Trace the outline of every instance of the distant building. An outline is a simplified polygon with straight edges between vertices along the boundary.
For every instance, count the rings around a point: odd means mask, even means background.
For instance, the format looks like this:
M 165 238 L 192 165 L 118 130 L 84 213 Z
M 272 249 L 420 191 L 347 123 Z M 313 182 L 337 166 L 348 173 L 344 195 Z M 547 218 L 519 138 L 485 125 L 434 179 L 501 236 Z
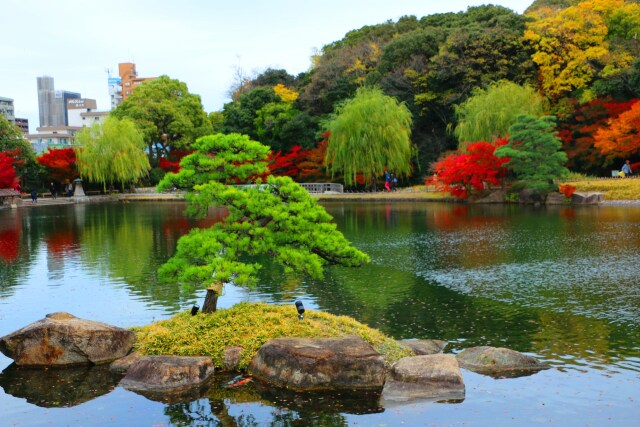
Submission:
M 67 101 L 71 99 L 77 99 L 81 98 L 80 93 L 59 90 L 55 90 L 53 77 L 44 76 L 42 77 L 37 77 L 38 98 L 40 127 L 61 126 L 68 126 Z
M 113 77 L 109 74 L 108 80 L 109 94 L 111 102 L 109 107 L 112 109 L 116 108 L 122 101 L 122 87 L 121 83 L 122 81 L 121 77 Z
M 97 105 L 96 100 L 92 99 L 82 98 L 76 99 L 69 99 L 66 104 L 68 121 L 68 126 L 77 127 L 83 127 L 82 113 L 92 112 L 97 110 Z
M 27 135 L 29 132 L 29 123 L 28 119 L 24 118 L 16 118 L 15 121 L 16 126 L 18 127 L 23 134 L 23 135 Z
M 4 116 L 10 123 L 15 123 L 14 104 L 14 100 L 10 98 L 0 97 L 0 114 Z
M 37 154 L 52 148 L 70 148 L 73 144 L 76 133 L 82 129 L 81 127 L 63 126 L 49 126 L 45 127 L 37 127 L 37 134 L 29 134 L 25 136 L 30 142 Z
M 122 101 L 126 100 L 133 92 L 134 88 L 146 81 L 155 79 L 155 77 L 145 78 L 138 77 L 136 69 L 136 65 L 133 63 L 119 63 L 119 73 L 121 80 L 122 94 Z
M 91 127 L 94 123 L 104 124 L 104 123 L 109 115 L 109 112 L 94 111 L 92 112 L 85 112 L 80 114 L 82 123 L 82 127 Z

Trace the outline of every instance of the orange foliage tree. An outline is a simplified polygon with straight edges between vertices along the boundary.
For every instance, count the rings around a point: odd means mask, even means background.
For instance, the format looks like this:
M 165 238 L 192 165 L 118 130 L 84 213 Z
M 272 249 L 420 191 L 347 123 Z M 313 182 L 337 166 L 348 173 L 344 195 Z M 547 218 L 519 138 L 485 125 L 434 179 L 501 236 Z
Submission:
M 601 173 L 605 171 L 607 162 L 609 156 L 602 153 L 594 144 L 595 135 L 600 129 L 607 126 L 607 122 L 614 120 L 621 114 L 631 108 L 637 100 L 626 102 L 616 102 L 606 99 L 596 99 L 586 104 L 577 105 L 577 100 L 573 100 L 573 111 L 560 122 L 558 135 L 562 142 L 562 150 L 567 153 L 568 161 L 567 166 L 570 170 L 588 173 Z
M 621 114 L 616 118 L 610 121 L 609 126 L 601 128 L 595 135 L 595 146 L 604 154 L 625 158 L 637 154 L 640 149 L 640 102 L 635 102 L 631 108 Z

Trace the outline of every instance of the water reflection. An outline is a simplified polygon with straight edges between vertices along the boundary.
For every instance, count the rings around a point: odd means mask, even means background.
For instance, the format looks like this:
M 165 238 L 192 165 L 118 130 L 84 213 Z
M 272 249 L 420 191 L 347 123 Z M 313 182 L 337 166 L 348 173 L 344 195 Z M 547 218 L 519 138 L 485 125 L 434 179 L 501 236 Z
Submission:
M 46 408 L 55 407 L 72 407 L 91 400 L 108 393 L 114 389 L 120 380 L 121 376 L 112 374 L 106 366 L 81 367 L 58 369 L 38 369 L 19 367 L 12 363 L 0 375 L 0 385 L 6 393 L 15 397 L 24 399 L 28 402 L 37 406 Z
M 371 256 L 373 263 L 361 269 L 329 268 L 323 280 L 292 279 L 265 258 L 258 285 L 252 291 L 228 286 L 220 301 L 222 308 L 244 299 L 289 304 L 300 298 L 307 308 L 348 315 L 398 338 L 442 339 L 449 342 L 448 353 L 479 345 L 503 346 L 535 355 L 555 368 L 531 377 L 496 381 L 464 373 L 468 394 L 463 404 L 429 406 L 427 412 L 441 415 L 452 424 L 475 420 L 475 413 L 485 413 L 485 421 L 501 411 L 495 401 L 515 412 L 530 414 L 530 425 L 542 408 L 555 407 L 554 418 L 579 424 L 594 421 L 637 419 L 637 382 L 640 378 L 640 277 L 637 272 L 637 253 L 640 248 L 640 209 L 618 207 L 537 209 L 514 206 L 476 206 L 396 202 L 392 203 L 329 203 L 325 204 L 348 239 Z M 178 238 L 199 224 L 208 225 L 220 219 L 225 212 L 213 212 L 203 224 L 184 217 L 184 204 L 140 204 L 82 205 L 0 211 L 0 336 L 13 331 L 55 310 L 122 326 L 133 326 L 189 309 L 204 293 L 157 281 L 156 269 L 173 254 Z M 379 408 L 378 400 L 330 402 L 327 398 L 264 393 L 253 385 L 240 391 L 211 387 L 205 394 L 160 404 L 127 392 L 125 402 L 161 412 L 160 423 L 169 419 L 175 425 L 207 424 L 218 425 L 395 425 L 411 408 L 396 412 Z M 36 387 L 30 398 L 20 379 L 8 380 L 10 373 L 1 375 L 0 405 L 16 414 L 35 413 L 19 397 L 40 406 L 47 402 L 63 402 L 62 393 L 47 396 L 47 386 Z M 107 385 L 94 407 L 101 407 L 125 395 Z M 602 401 L 606 395 L 607 410 L 576 417 L 571 412 L 589 414 L 593 401 Z M 424 420 L 424 407 L 417 406 L 423 412 L 407 419 L 419 423 Z M 448 406 L 458 406 L 468 411 L 448 411 Z M 60 385 L 77 381 L 59 378 Z M 75 424 L 71 414 L 63 424 Z M 127 409 L 110 408 L 121 415 Z

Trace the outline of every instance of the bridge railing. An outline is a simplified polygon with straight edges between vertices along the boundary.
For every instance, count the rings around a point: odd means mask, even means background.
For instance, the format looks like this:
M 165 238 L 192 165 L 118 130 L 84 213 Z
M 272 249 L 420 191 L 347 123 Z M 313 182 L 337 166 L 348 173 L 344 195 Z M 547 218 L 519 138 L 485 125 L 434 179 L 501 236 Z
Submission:
M 304 188 L 310 193 L 343 193 L 344 189 L 342 184 L 334 183 L 299 183 Z
M 344 189 L 342 184 L 332 183 L 299 183 L 299 185 L 306 189 L 310 193 L 320 194 L 323 193 L 343 193 Z M 235 185 L 235 187 L 242 188 L 254 188 L 263 186 L 266 184 L 251 184 L 249 185 Z

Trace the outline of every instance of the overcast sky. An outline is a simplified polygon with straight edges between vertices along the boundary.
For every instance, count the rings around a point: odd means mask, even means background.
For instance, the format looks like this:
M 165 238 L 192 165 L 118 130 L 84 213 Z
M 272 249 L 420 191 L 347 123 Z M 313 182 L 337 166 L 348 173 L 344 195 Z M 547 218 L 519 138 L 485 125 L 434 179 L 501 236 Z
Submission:
M 294 75 L 309 69 L 311 54 L 325 45 L 341 39 L 348 31 L 409 15 L 420 17 L 436 13 L 465 11 L 467 7 L 489 3 L 485 1 L 463 0 L 263 0 L 181 0 L 145 0 L 100 2 L 92 0 L 1 0 L 2 18 L 2 37 L 0 41 L 0 96 L 14 99 L 16 117 L 28 118 L 31 133 L 39 126 L 36 77 L 45 75 L 53 77 L 56 90 L 80 92 L 82 97 L 96 99 L 100 111 L 108 110 L 110 106 L 107 82 L 108 70 L 117 76 L 118 62 L 135 62 L 139 77 L 152 77 L 164 74 L 185 82 L 191 92 L 200 95 L 206 112 L 219 111 L 228 100 L 227 93 L 233 81 L 234 71 L 239 68 L 249 74 L 270 68 L 283 68 Z M 534 0 L 498 0 L 492 2 L 522 13 Z

